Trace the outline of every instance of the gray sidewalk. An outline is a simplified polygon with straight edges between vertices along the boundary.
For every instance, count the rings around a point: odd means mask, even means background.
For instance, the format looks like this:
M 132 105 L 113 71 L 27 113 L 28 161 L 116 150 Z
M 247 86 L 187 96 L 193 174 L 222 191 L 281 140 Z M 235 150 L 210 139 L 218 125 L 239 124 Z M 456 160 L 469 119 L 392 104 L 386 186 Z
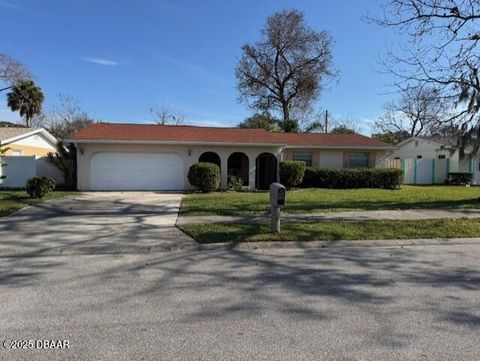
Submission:
M 388 210 L 366 211 L 356 211 L 340 212 L 308 214 L 282 214 L 282 221 L 299 222 L 345 221 L 391 220 L 415 220 L 453 218 L 480 218 L 480 209 L 410 209 L 408 210 Z M 269 215 L 263 215 L 261 216 L 197 216 L 179 217 L 177 221 L 177 225 L 208 223 L 267 223 L 271 220 Z

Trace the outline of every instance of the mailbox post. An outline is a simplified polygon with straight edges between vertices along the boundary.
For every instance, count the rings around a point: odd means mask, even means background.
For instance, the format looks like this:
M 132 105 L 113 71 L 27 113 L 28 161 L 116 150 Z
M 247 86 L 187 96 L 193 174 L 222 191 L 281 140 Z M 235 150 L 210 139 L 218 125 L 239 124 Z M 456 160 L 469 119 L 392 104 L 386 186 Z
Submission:
M 285 205 L 286 199 L 286 188 L 282 184 L 278 183 L 272 183 L 270 186 L 270 193 L 271 215 L 271 232 L 274 234 L 280 234 L 280 225 L 281 207 Z

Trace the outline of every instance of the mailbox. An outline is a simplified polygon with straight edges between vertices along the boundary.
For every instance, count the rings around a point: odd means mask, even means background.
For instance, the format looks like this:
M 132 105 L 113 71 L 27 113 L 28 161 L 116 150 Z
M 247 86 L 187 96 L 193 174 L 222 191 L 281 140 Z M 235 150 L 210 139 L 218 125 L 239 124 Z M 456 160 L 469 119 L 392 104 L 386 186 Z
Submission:
M 282 184 L 278 183 L 272 183 L 270 186 L 270 193 L 271 215 L 271 230 L 273 234 L 280 234 L 280 224 L 281 210 L 281 206 L 285 205 L 286 199 L 286 188 Z
M 270 186 L 270 203 L 272 207 L 276 207 L 285 205 L 286 197 L 286 189 L 282 184 L 278 183 L 272 183 Z

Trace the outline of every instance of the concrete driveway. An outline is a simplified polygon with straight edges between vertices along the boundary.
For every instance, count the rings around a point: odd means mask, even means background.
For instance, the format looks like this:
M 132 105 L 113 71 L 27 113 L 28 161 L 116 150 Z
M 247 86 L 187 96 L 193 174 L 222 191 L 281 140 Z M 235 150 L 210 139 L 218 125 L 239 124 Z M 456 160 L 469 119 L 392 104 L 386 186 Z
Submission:
M 56 201 L 40 204 L 23 210 L 10 217 L 0 219 L 0 256 L 26 254 L 36 255 L 113 253 L 146 252 L 158 250 L 187 249 L 196 245 L 193 240 L 175 227 L 182 196 L 176 193 L 140 192 L 90 192 L 82 193 Z

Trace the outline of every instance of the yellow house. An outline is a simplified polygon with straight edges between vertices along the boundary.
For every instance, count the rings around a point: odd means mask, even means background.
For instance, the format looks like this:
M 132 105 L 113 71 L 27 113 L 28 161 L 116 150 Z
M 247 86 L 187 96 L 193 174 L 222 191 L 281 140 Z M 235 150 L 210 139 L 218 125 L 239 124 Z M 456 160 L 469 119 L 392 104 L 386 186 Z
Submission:
M 10 156 L 35 156 L 36 159 L 44 157 L 50 152 L 56 152 L 56 145 L 58 141 L 53 135 L 43 128 L 27 128 L 5 127 L 0 127 L 0 146 L 8 149 L 5 155 Z

